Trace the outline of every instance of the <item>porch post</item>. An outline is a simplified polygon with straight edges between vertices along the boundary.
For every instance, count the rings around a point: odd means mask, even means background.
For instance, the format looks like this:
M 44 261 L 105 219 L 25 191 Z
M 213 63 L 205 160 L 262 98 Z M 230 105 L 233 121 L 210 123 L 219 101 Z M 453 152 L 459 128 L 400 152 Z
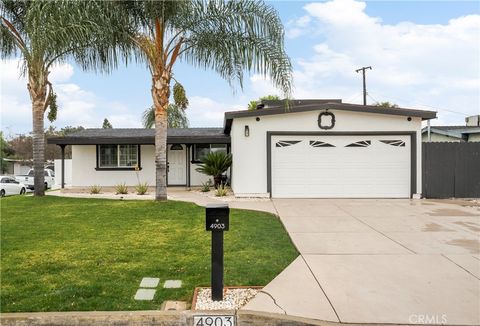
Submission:
M 232 186 L 232 166 L 230 166 L 229 177 L 230 187 Z M 227 154 L 230 154 L 231 152 L 231 144 L 227 144 Z
M 61 184 L 61 188 L 64 189 L 65 187 L 65 146 L 67 145 L 63 144 L 62 144 L 60 145 L 61 149 Z
M 191 144 L 186 144 L 186 176 L 187 180 L 186 181 L 187 189 L 190 189 L 190 163 L 191 165 L 190 158 L 190 152 Z

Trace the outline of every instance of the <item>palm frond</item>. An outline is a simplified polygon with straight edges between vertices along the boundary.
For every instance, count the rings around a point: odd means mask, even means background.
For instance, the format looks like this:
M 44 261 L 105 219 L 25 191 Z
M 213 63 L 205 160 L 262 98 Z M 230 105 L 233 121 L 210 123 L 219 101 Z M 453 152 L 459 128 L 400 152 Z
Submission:
M 189 122 L 184 110 L 178 106 L 174 104 L 169 104 L 167 111 L 167 124 L 169 128 L 188 128 Z M 142 117 L 142 125 L 146 128 L 151 128 L 155 126 L 155 108 L 151 107 L 144 111 Z
M 271 78 L 273 84 L 282 90 L 288 98 L 293 88 L 291 74 L 292 68 L 290 60 L 284 49 L 284 29 L 277 12 L 274 8 L 260 1 L 247 1 L 193 1 L 188 13 L 181 13 L 171 22 L 175 24 L 175 28 L 184 32 L 183 37 L 184 44 L 181 53 L 181 58 L 195 66 L 206 69 L 212 69 L 231 84 L 238 81 L 241 87 L 243 84 L 243 77 L 246 72 L 260 73 Z

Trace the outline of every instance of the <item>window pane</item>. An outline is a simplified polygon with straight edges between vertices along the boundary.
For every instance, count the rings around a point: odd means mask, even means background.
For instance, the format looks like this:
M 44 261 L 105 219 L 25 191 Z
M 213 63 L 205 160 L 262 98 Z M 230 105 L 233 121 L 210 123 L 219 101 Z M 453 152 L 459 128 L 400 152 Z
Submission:
M 119 166 L 124 167 L 132 167 L 137 165 L 137 157 L 138 149 L 137 145 L 119 145 L 120 155 L 119 160 L 120 158 Z
M 116 167 L 118 166 L 117 149 L 117 145 L 100 145 L 100 159 L 99 166 L 102 167 Z
M 210 145 L 211 147 L 211 152 L 213 152 L 222 151 L 226 153 L 227 151 L 227 145 L 225 144 L 212 144 Z
M 195 159 L 201 161 L 203 157 L 205 157 L 210 151 L 210 145 L 208 144 L 198 144 L 196 145 L 195 146 Z

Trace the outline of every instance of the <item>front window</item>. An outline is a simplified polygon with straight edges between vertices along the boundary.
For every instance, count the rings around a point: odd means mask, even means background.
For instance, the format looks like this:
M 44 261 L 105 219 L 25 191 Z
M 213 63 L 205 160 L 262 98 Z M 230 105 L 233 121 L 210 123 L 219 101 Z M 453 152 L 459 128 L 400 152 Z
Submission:
M 212 152 L 222 151 L 227 152 L 227 145 L 225 144 L 196 144 L 194 150 L 194 160 L 196 161 L 200 161 L 207 155 Z
M 137 166 L 139 161 L 138 156 L 138 145 L 99 145 L 99 159 L 98 163 L 100 168 L 128 168 Z

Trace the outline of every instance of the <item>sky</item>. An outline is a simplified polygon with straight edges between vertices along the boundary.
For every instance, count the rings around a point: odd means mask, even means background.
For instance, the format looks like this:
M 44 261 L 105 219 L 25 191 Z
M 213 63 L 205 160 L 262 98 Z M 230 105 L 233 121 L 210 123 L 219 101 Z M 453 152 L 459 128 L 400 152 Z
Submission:
M 333 0 L 320 2 L 298 1 L 268 1 L 277 10 L 285 27 L 285 47 L 293 65 L 294 98 L 338 98 L 347 103 L 362 103 L 362 77 L 354 71 L 363 66 L 372 66 L 372 70 L 367 71 L 368 104 L 389 101 L 402 107 L 438 111 L 438 117 L 431 125 L 464 125 L 466 116 L 480 114 L 480 2 L 474 1 L 376 1 Z M 131 128 L 140 127 L 142 112 L 151 105 L 150 84 L 151 79 L 145 66 L 134 64 L 120 68 L 108 75 L 84 72 L 72 62 L 53 67 L 50 77 L 58 96 L 59 109 L 57 119 L 52 125 L 59 129 L 65 126 L 101 127 L 105 117 L 116 127 Z M 174 77 L 184 85 L 190 104 L 186 112 L 192 127 L 222 127 L 224 112 L 245 109 L 249 101 L 265 95 L 282 94 L 260 75 L 246 75 L 243 89 L 238 85 L 231 87 L 213 72 L 195 68 L 179 61 L 174 68 Z M 0 62 L 0 93 L 1 129 L 9 138 L 32 130 L 31 106 L 24 79 L 19 74 L 19 58 L 12 58 Z M 45 118 L 45 127 L 51 124 Z

